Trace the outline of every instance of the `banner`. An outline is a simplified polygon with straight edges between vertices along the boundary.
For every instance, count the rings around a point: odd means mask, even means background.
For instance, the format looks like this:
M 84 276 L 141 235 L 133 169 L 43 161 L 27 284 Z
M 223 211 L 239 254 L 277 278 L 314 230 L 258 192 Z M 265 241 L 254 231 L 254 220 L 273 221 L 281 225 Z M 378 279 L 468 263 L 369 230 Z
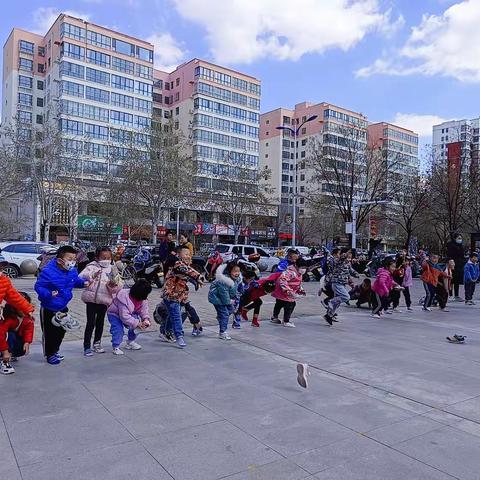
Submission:
M 97 233 L 104 233 L 120 235 L 123 231 L 122 226 L 106 218 L 98 216 L 79 215 L 77 223 L 78 229 L 80 232 Z

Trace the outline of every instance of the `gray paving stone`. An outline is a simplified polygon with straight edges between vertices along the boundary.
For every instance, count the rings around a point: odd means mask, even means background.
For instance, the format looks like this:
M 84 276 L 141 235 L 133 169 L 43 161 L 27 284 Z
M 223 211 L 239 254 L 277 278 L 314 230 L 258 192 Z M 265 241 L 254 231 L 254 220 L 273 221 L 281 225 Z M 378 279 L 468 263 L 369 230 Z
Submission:
M 452 480 L 453 477 L 399 453 L 392 450 L 384 451 L 380 454 L 373 454 L 321 472 L 314 477 L 318 480 L 408 480 Z
M 455 415 L 453 415 L 438 409 L 433 409 L 421 415 L 425 417 L 429 418 L 445 425 L 452 425 L 459 422 L 461 418 Z
M 297 454 L 311 449 L 328 445 L 345 438 L 352 437 L 355 433 L 323 417 L 297 405 L 292 405 L 287 407 L 279 408 L 272 407 L 269 412 L 238 416 L 231 419 L 233 423 L 262 442 L 286 456 Z
M 84 386 L 107 408 L 122 404 L 130 404 L 134 402 L 180 393 L 177 389 L 150 373 L 142 373 L 134 376 L 133 380 L 130 375 L 123 378 L 112 378 L 108 377 L 94 382 L 84 382 Z M 134 381 L 130 385 L 130 380 Z
M 264 465 L 258 466 L 250 466 L 247 471 L 232 475 L 224 478 L 224 480 L 273 480 L 271 479 L 279 480 L 302 480 L 310 477 L 310 474 L 292 462 L 286 459 L 281 460 Z
M 162 465 L 175 480 L 214 480 L 279 460 L 281 456 L 252 437 L 226 421 L 220 421 L 211 424 L 183 429 L 178 431 L 143 439 L 142 442 L 155 459 Z
M 22 480 L 22 477 L 20 471 L 17 467 L 11 468 L 3 468 L 0 464 L 0 471 L 2 475 L 2 479 L 3 478 L 10 480 Z
M 134 441 L 108 448 L 100 448 L 94 451 L 84 453 L 79 451 L 76 455 L 60 456 L 43 463 L 38 463 L 20 468 L 24 480 L 50 480 L 54 478 L 59 479 L 86 478 L 106 480 L 130 480 L 135 478 L 139 480 L 171 480 L 170 476 L 153 457 Z
M 205 424 L 211 422 L 217 421 L 221 418 L 214 413 L 183 394 L 172 395 L 118 405 L 109 409 L 114 416 L 137 438 L 155 435 L 164 432 L 173 431 L 188 427 Z
M 406 454 L 463 480 L 478 480 L 480 468 L 480 438 L 446 426 L 446 427 L 432 431 L 426 434 L 401 443 L 395 446 L 396 449 Z
M 8 426 L 8 431 L 19 465 L 23 466 L 41 461 L 45 461 L 63 454 L 71 449 L 75 452 L 82 451 L 86 452 L 112 445 L 120 444 L 132 440 L 132 436 L 103 407 L 91 409 L 87 412 L 75 414 L 71 413 L 67 414 L 46 416 L 13 423 Z
M 475 398 L 471 399 L 445 407 L 444 410 L 448 412 L 473 421 L 480 422 L 480 396 Z
M 309 450 L 298 455 L 290 457 L 289 459 L 309 472 L 314 474 L 326 469 L 338 466 L 351 461 L 359 459 L 368 455 L 385 453 L 386 447 L 360 434 L 354 434 L 352 437 L 317 449 Z

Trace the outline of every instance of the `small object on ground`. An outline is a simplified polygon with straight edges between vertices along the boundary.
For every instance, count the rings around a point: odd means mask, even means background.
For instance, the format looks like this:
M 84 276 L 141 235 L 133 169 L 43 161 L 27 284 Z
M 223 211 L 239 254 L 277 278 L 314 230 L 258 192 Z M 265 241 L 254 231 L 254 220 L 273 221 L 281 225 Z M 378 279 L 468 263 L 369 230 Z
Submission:
M 455 334 L 455 335 L 447 337 L 445 338 L 451 343 L 463 343 L 465 342 L 466 336 L 462 335 Z
M 308 382 L 307 378 L 310 374 L 309 368 L 308 364 L 304 363 L 298 363 L 297 366 L 297 381 L 300 386 L 304 388 L 308 388 Z

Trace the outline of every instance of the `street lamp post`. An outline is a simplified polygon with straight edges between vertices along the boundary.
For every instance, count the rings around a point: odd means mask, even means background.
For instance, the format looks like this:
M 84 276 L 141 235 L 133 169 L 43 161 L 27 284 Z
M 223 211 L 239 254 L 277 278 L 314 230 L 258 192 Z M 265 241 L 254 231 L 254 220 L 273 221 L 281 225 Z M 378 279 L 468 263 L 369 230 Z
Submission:
M 361 206 L 367 205 L 371 205 L 386 204 L 391 203 L 391 200 L 384 200 L 362 201 L 358 201 L 354 200 L 352 203 L 352 229 L 351 227 L 352 235 L 352 249 L 356 249 L 356 241 L 357 233 L 356 228 L 357 212 L 357 208 Z
M 289 131 L 293 135 L 294 139 L 294 159 L 293 168 L 294 172 L 293 179 L 293 187 L 292 206 L 293 210 L 292 221 L 292 247 L 295 247 L 296 243 L 296 207 L 297 185 L 297 138 L 301 128 L 307 123 L 316 119 L 319 115 L 312 115 L 301 123 L 297 128 L 293 128 L 282 126 L 277 126 L 276 129 Z

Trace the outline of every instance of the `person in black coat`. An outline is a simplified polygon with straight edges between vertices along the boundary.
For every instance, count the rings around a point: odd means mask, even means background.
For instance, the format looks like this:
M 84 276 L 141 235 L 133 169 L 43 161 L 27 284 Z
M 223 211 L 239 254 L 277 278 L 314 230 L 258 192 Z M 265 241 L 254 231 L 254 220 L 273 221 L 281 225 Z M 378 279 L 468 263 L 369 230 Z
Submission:
M 463 285 L 464 267 L 466 262 L 465 253 L 465 247 L 462 235 L 457 233 L 452 236 L 452 238 L 447 244 L 447 261 L 451 259 L 455 260 L 455 269 L 454 267 L 452 282 L 454 291 L 455 301 L 464 301 L 459 295 L 459 286 Z

